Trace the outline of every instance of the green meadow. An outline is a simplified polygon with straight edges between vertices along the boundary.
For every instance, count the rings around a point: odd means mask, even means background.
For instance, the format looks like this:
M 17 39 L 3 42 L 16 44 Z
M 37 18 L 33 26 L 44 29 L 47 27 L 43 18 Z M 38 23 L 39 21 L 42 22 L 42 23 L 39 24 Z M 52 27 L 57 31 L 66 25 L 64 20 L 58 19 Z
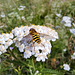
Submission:
M 57 32 L 59 37 L 60 38 L 55 40 L 57 41 L 50 41 L 52 47 L 51 48 L 51 53 L 47 55 L 48 59 L 47 58 L 44 62 L 40 61 L 36 61 L 36 58 L 34 56 L 30 56 L 32 57 L 26 59 L 23 57 L 23 53 L 21 53 L 15 45 L 14 43 L 9 46 L 6 52 L 2 53 L 1 52 L 1 47 L 0 48 L 0 75 L 75 75 L 75 0 L 0 0 L 0 35 L 2 35 L 4 33 L 11 33 L 12 29 L 14 29 L 16 27 L 27 26 L 31 26 L 32 24 L 36 26 L 38 25 L 43 26 L 45 26 L 51 28 Z M 12 50 L 9 49 L 11 48 L 9 47 L 14 47 L 14 49 Z M 67 64 L 64 66 L 62 65 Z M 1 41 L 1 37 L 0 40 Z M 1 43 L 0 44 L 1 45 Z

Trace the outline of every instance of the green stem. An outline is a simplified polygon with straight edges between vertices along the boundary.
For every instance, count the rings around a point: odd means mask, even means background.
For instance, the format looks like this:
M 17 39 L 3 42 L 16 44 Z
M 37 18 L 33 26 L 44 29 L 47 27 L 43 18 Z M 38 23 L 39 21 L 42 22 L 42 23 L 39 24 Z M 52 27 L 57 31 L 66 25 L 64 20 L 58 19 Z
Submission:
M 32 68 L 32 66 L 26 63 L 25 63 L 16 57 L 12 51 L 10 51 L 11 55 L 18 61 L 27 66 Z
M 43 61 L 43 68 L 44 70 L 45 63 Z
M 35 72 L 35 67 L 33 59 L 32 60 L 32 65 Z

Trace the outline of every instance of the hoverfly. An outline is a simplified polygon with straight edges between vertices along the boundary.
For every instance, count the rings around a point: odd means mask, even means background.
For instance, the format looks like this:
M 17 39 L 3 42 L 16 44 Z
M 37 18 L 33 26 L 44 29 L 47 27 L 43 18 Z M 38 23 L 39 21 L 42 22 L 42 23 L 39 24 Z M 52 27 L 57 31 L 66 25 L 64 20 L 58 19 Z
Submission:
M 21 43 L 26 43 L 30 44 L 32 41 L 34 45 L 35 42 L 39 44 L 41 43 L 41 41 L 40 37 L 44 37 L 46 39 L 51 39 L 55 37 L 53 37 L 42 33 L 38 33 L 34 28 L 32 28 L 29 30 L 29 34 L 23 37 L 21 41 Z

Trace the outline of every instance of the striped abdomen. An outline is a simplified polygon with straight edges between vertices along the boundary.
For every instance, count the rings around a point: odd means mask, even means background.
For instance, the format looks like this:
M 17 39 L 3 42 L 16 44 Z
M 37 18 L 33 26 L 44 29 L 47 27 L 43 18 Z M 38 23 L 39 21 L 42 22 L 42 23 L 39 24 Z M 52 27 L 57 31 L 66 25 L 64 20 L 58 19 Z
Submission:
M 41 41 L 39 35 L 40 34 L 35 33 L 37 34 L 33 34 L 32 37 L 33 37 L 33 41 L 36 41 L 34 42 L 40 43 Z

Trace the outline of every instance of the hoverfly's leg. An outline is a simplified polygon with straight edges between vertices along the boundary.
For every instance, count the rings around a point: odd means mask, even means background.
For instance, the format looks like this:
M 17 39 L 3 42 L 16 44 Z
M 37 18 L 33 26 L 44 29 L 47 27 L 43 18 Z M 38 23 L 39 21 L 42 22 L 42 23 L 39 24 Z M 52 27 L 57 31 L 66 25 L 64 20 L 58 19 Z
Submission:
M 34 52 L 35 50 L 35 44 L 34 46 Z
M 32 40 L 32 47 L 33 47 L 35 42 Z
M 34 46 L 35 42 L 33 42 L 32 46 Z
M 44 47 L 45 48 L 44 44 L 41 43 Z
M 32 45 L 33 47 L 35 43 L 33 39 L 32 40 Z
M 34 46 L 34 51 L 35 49 L 35 45 L 34 45 L 35 43 L 32 39 L 32 48 Z

